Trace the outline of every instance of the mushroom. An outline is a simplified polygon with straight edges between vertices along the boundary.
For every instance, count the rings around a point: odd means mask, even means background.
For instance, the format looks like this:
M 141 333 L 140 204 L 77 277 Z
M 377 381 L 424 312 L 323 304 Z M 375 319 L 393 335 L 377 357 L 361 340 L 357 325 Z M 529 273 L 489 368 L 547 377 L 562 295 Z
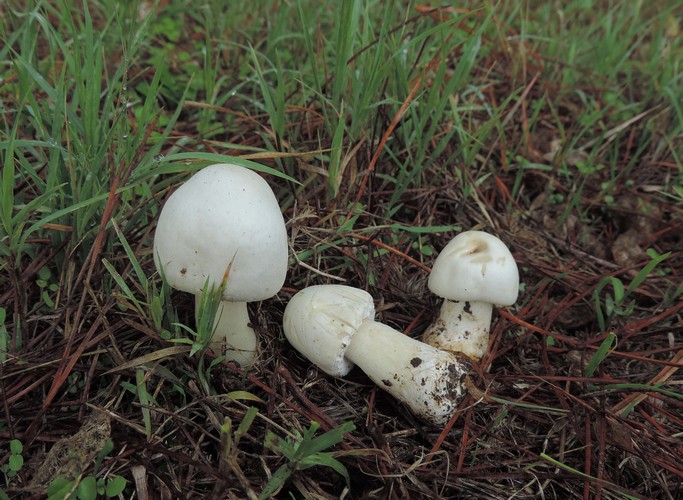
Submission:
M 477 360 L 482 358 L 488 347 L 489 333 L 493 305 L 513 305 L 518 296 L 519 280 L 518 270 L 514 259 L 506 245 L 497 237 L 481 231 L 467 231 L 459 234 L 447 244 L 434 263 L 428 282 L 429 289 L 444 299 L 438 320 L 423 333 L 423 341 L 440 349 L 459 352 Z
M 205 284 L 217 288 L 227 278 L 214 325 L 214 335 L 209 346 L 217 355 L 221 354 L 245 367 L 255 363 L 257 342 L 255 333 L 249 325 L 247 302 L 264 300 L 276 294 L 284 283 L 288 261 L 288 244 L 284 220 L 275 196 L 267 182 L 256 172 L 234 164 L 217 164 L 202 169 L 176 190 L 167 200 L 160 214 L 154 238 L 154 258 L 156 266 L 171 287 L 196 295 L 197 310 Z
M 297 350 L 329 375 L 340 377 L 346 375 L 356 364 L 380 387 L 404 403 L 418 416 L 435 424 L 442 425 L 446 423 L 466 393 L 464 381 L 470 367 L 466 360 L 455 353 L 449 353 L 423 343 L 374 320 L 375 310 L 372 297 L 366 291 L 343 285 L 319 285 L 306 288 L 294 295 L 285 309 L 283 323 L 285 336 Z

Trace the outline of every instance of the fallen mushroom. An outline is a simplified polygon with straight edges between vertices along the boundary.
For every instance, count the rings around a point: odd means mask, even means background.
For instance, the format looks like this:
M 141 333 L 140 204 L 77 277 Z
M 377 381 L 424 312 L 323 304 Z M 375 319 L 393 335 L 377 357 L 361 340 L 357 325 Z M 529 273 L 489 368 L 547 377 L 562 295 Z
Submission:
M 518 296 L 519 280 L 518 270 L 514 259 L 506 245 L 497 237 L 481 231 L 467 231 L 459 234 L 446 245 L 435 261 L 428 282 L 429 289 L 444 299 L 438 320 L 423 333 L 423 341 L 437 348 L 462 353 L 476 360 L 481 359 L 486 351 L 488 344 L 493 305 L 513 305 Z
M 249 325 L 247 302 L 264 300 L 276 294 L 283 285 L 287 270 L 288 246 L 284 220 L 274 194 L 266 181 L 257 173 L 241 166 L 230 164 L 216 164 L 200 170 L 170 196 L 160 214 L 154 238 L 154 257 L 156 266 L 171 287 L 195 294 L 197 309 L 205 283 L 217 288 L 227 276 L 220 306 L 216 314 L 214 336 L 208 346 L 218 355 L 225 354 L 227 359 L 238 362 L 242 366 L 249 366 L 255 362 L 257 355 L 257 341 L 255 333 Z
M 449 353 L 423 343 L 374 320 L 375 311 L 372 297 L 365 291 L 342 285 L 319 285 L 306 288 L 294 295 L 285 309 L 283 323 L 285 336 L 296 349 L 329 375 L 340 377 L 346 375 L 356 364 L 380 387 L 404 403 L 418 416 L 435 424 L 442 425 L 447 422 L 466 393 L 464 380 L 470 368 L 468 363 L 456 353 Z

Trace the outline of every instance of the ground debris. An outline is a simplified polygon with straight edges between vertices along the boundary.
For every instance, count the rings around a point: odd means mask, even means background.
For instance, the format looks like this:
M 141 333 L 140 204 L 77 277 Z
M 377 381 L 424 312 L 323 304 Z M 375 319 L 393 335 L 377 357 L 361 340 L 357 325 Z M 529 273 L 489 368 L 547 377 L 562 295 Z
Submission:
M 89 416 L 76 434 L 61 439 L 55 443 L 25 489 L 25 491 L 38 492 L 46 492 L 49 485 L 55 478 L 62 477 L 69 479 L 74 479 L 86 469 L 105 445 L 106 440 L 110 438 L 111 430 L 110 418 L 104 413 L 97 412 Z

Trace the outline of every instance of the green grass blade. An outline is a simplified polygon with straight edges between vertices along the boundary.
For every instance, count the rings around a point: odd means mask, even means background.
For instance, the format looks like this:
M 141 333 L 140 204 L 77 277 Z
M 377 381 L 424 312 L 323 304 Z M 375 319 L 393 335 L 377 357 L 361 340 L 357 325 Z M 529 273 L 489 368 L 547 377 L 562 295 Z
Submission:
M 617 336 L 612 332 L 610 332 L 593 355 L 591 358 L 584 371 L 584 377 L 592 377 L 596 370 L 605 359 L 616 342 Z
M 294 470 L 291 464 L 286 464 L 277 469 L 259 495 L 259 500 L 265 500 L 271 498 L 276 492 L 280 490 L 292 474 Z
M 188 161 L 196 160 L 217 163 L 232 163 L 260 172 L 272 175 L 295 183 L 300 184 L 297 180 L 278 170 L 263 165 L 253 161 L 231 156 L 213 153 L 205 153 L 198 152 L 194 153 L 177 153 L 165 156 L 162 160 L 162 163 Z M 186 165 L 185 170 L 190 170 Z
M 508 400 L 500 397 L 492 396 L 492 398 L 495 402 L 506 405 L 514 406 L 531 410 L 544 412 L 559 413 L 567 413 L 567 411 L 563 409 L 551 407 L 537 405 Z
M 137 396 L 141 406 L 141 410 L 146 434 L 148 440 L 151 439 L 152 433 L 151 415 L 149 406 L 150 406 L 152 399 L 147 391 L 146 378 L 146 373 L 144 369 L 138 368 L 136 371 L 136 388 Z
M 662 255 L 651 254 L 651 261 L 644 266 L 638 273 L 634 279 L 630 283 L 625 293 L 626 296 L 630 295 L 633 291 L 645 281 L 650 274 L 657 266 L 668 258 L 671 254 L 671 252 L 668 252 Z
M 345 434 L 352 431 L 356 428 L 353 422 L 346 422 L 341 425 L 307 442 L 302 442 L 299 451 L 304 456 L 313 455 L 338 444 L 343 440 Z
M 589 479 L 593 481 L 602 484 L 606 488 L 610 489 L 610 490 L 619 492 L 621 494 L 626 498 L 634 500 L 638 500 L 639 497 L 635 497 L 627 494 L 623 492 L 615 485 L 607 481 L 599 479 L 593 476 L 584 473 L 561 462 L 551 457 L 545 453 L 541 453 L 540 456 L 545 460 L 562 469 L 582 477 Z
M 335 66 L 332 87 L 332 103 L 340 110 L 349 76 L 348 62 L 353 54 L 354 38 L 359 30 L 360 4 L 359 0 L 350 0 L 341 2 L 341 6 L 337 5 L 340 9 L 337 34 L 335 41 Z
M 343 477 L 344 477 L 348 486 L 350 486 L 350 479 L 348 471 L 344 465 L 332 456 L 332 453 L 320 453 L 302 460 L 300 469 L 303 469 L 314 466 L 322 466 L 331 468 Z
M 132 291 L 125 282 L 123 278 L 114 267 L 107 259 L 102 259 L 103 264 L 116 283 L 123 292 L 125 296 L 133 305 L 137 309 L 138 313 L 144 316 L 145 310 L 142 305 L 137 299 Z
M 258 413 L 258 409 L 254 407 L 249 407 L 244 417 L 237 428 L 234 433 L 234 438 L 236 443 L 238 443 L 241 437 L 247 434 L 256 417 Z
M 145 292 L 149 292 L 149 287 L 148 280 L 137 257 L 120 229 L 118 224 L 115 219 L 110 220 L 120 242 L 132 266 L 138 280 Z

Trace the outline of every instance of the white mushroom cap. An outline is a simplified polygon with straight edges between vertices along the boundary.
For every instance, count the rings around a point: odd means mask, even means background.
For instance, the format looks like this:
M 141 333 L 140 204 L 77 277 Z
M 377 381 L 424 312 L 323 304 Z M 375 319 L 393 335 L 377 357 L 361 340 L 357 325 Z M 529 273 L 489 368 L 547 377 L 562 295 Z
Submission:
M 354 363 L 345 358 L 346 351 L 354 335 L 364 320 L 373 320 L 375 313 L 374 304 L 371 295 L 362 290 L 342 285 L 318 285 L 303 289 L 293 296 L 286 307 L 283 318 L 284 333 L 290 343 L 308 359 L 328 374 L 334 376 L 345 376 L 354 367 Z
M 479 301 L 499 305 L 513 305 L 518 297 L 519 278 L 517 265 L 507 246 L 495 236 L 481 231 L 467 231 L 459 234 L 446 245 L 435 261 L 428 282 L 429 289 L 435 294 L 452 301 Z
M 174 288 L 195 294 L 200 293 L 208 276 L 212 285 L 219 286 L 229 264 L 233 260 L 223 298 L 232 301 L 245 302 L 263 300 L 276 294 L 283 285 L 287 272 L 288 248 L 286 229 L 277 199 L 266 181 L 254 171 L 232 164 L 217 164 L 200 170 L 170 196 L 159 217 L 154 240 L 154 256 L 157 269 L 163 268 L 165 279 Z

